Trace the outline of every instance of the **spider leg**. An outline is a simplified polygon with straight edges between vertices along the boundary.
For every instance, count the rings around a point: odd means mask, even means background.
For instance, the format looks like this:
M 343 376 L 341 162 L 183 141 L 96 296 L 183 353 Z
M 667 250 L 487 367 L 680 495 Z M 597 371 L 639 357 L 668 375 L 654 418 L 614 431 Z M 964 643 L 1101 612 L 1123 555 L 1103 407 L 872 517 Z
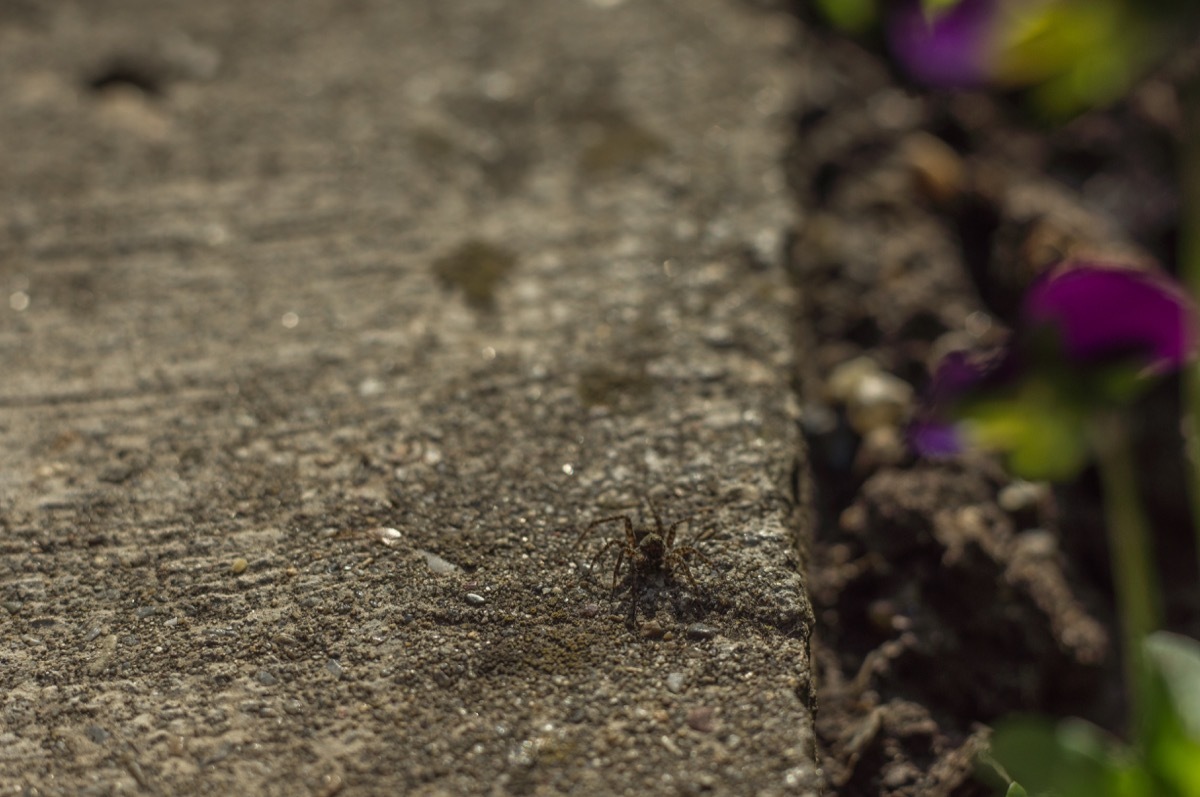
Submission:
M 711 508 L 699 510 L 671 524 L 668 528 L 664 537 L 665 543 L 668 548 L 673 545 L 677 531 L 681 527 L 686 525 L 699 516 L 710 514 L 713 510 Z M 709 538 L 715 533 L 715 529 L 710 528 L 703 531 L 693 539 L 697 541 L 702 541 Z
M 671 563 L 672 569 L 676 569 L 683 574 L 689 584 L 693 589 L 697 589 L 697 584 L 693 575 L 684 557 L 678 556 L 673 552 L 671 558 Z
M 626 556 L 630 549 L 626 547 L 620 547 L 613 573 L 612 589 L 615 596 L 618 585 L 618 580 L 621 568 Z M 610 545 L 618 542 L 618 540 L 610 541 Z M 633 571 L 636 573 L 636 567 Z M 631 560 L 632 563 L 632 555 Z
M 689 545 L 676 549 L 675 553 L 682 558 L 690 556 L 695 556 L 705 563 L 710 568 L 716 570 L 715 565 L 709 557 L 693 546 Z
M 589 572 L 594 571 L 597 565 L 607 551 L 615 545 L 619 544 L 620 540 L 613 539 L 607 542 L 602 546 L 597 554 L 593 558 L 589 567 Z
M 652 500 L 651 501 L 647 495 L 647 503 L 649 506 L 656 525 L 656 530 L 660 537 L 663 537 L 665 532 L 665 527 L 662 519 L 657 507 Z
M 624 522 L 624 531 L 628 544 L 632 547 L 636 547 L 638 543 L 638 538 L 632 519 L 627 516 L 621 516 L 621 518 Z
M 577 539 L 573 547 L 578 547 L 583 541 L 594 529 L 604 524 L 620 520 L 624 520 L 627 529 L 632 527 L 632 522 L 627 515 L 617 515 L 598 519 L 588 524 Z
M 628 621 L 627 621 L 630 627 L 636 626 L 637 619 L 638 598 L 639 594 L 636 589 L 630 597 L 630 611 Z
M 668 558 L 668 562 L 671 569 L 678 568 L 693 588 L 697 588 L 697 583 L 688 564 L 688 558 L 694 556 L 706 563 L 709 567 L 715 569 L 711 560 L 705 555 L 693 546 L 685 546 L 671 550 Z

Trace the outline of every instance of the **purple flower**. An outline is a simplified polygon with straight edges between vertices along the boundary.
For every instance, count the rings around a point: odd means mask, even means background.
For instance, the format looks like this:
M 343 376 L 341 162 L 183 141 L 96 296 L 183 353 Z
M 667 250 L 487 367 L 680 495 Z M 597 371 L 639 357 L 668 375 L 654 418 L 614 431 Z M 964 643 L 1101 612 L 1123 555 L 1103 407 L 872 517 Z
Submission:
M 1086 427 L 1081 421 L 1095 408 L 1131 401 L 1144 377 L 1180 368 L 1197 353 L 1196 309 L 1181 287 L 1163 274 L 1114 265 L 1075 261 L 1064 265 L 1038 280 L 1024 297 L 1018 327 L 1003 353 L 983 365 L 962 351 L 947 356 L 939 366 L 924 403 L 908 434 L 913 448 L 924 457 L 944 457 L 961 451 L 965 444 L 963 421 L 971 421 L 972 436 L 1009 450 L 1015 459 L 1047 444 L 1051 431 L 1059 436 L 1060 451 L 1084 450 L 1085 442 L 1064 439 L 1065 429 Z M 1082 455 L 1063 457 L 1070 464 L 1080 461 Z
M 930 458 L 942 458 L 961 453 L 966 446 L 956 423 L 945 418 L 946 411 L 962 397 L 1009 368 L 1000 362 L 982 363 L 972 360 L 967 352 L 957 351 L 947 355 L 940 363 L 925 397 L 925 406 L 908 428 L 908 438 L 913 449 L 922 456 Z
M 1032 326 L 1049 325 L 1057 328 L 1065 357 L 1075 362 L 1088 363 L 1119 357 L 1135 357 L 1144 362 L 1148 371 L 1161 372 L 1177 369 L 1194 356 L 1197 342 L 1194 307 L 1183 289 L 1164 275 L 1125 267 L 1089 263 L 1067 268 L 1037 282 L 1026 295 L 1023 305 L 1023 319 Z
M 937 420 L 931 417 L 926 417 L 915 420 L 906 431 L 911 448 L 920 456 L 931 459 L 940 459 L 954 456 L 965 450 L 966 446 L 956 424 Z
M 931 18 L 927 14 L 919 0 L 904 0 L 893 13 L 888 30 L 891 49 L 897 59 L 915 79 L 928 84 L 946 87 L 974 87 L 986 83 L 992 73 L 994 50 L 994 32 L 999 0 L 964 0 L 953 7 Z

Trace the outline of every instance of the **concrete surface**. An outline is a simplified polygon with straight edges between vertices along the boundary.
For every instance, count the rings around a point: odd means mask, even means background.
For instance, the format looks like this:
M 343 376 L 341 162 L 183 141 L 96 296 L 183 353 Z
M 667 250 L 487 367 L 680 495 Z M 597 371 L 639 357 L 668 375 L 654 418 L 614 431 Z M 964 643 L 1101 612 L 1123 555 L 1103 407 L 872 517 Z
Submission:
M 163 3 L 157 0 L 0 4 L 0 358 L 0 794 L 816 794 L 808 651 L 811 613 L 799 570 L 807 527 L 797 494 L 804 467 L 789 390 L 791 297 L 778 263 L 793 213 L 779 169 L 795 69 L 787 53 L 792 20 L 733 0 L 454 0 Z M 578 538 L 590 520 L 623 513 L 643 519 L 650 499 L 669 522 L 699 513 L 676 540 L 694 586 L 678 564 L 612 591 L 616 546 L 588 567 L 620 522 Z

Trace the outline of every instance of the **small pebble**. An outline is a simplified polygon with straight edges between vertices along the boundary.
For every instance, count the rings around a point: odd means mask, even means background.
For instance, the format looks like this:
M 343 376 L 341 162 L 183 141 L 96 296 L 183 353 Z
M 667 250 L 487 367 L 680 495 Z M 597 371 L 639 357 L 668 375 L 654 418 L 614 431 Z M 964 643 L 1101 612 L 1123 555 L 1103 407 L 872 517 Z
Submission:
M 600 606 L 596 603 L 586 603 L 580 609 L 580 615 L 585 618 L 595 618 L 600 612 Z
M 687 725 L 697 732 L 704 733 L 708 733 L 714 730 L 716 726 L 714 709 L 707 706 L 700 706 L 689 710 L 686 719 Z
M 1000 490 L 997 496 L 997 502 L 1003 510 L 1014 513 L 1022 510 L 1034 508 L 1040 502 L 1049 495 L 1049 489 L 1046 483 L 1017 480 L 1005 486 Z
M 377 527 L 368 532 L 373 536 L 377 538 L 385 546 L 391 547 L 397 544 L 401 538 L 401 532 L 394 528 L 386 527 Z
M 966 169 L 960 156 L 943 140 L 927 133 L 918 133 L 912 135 L 902 143 L 902 153 L 911 171 L 918 190 L 935 203 L 946 205 L 962 193 L 966 179 Z
M 847 419 L 852 427 L 861 434 L 883 426 L 897 426 L 911 413 L 914 400 L 914 391 L 907 382 L 885 371 L 869 357 L 859 357 L 836 366 L 826 379 L 826 390 L 829 397 L 845 406 Z
M 90 724 L 85 730 L 85 734 L 90 740 L 96 744 L 103 744 L 109 739 L 110 735 L 105 729 L 100 726 L 95 724 Z
M 11 614 L 17 614 L 21 609 L 23 604 L 19 601 L 5 601 L 2 606 Z
M 671 672 L 666 679 L 666 688 L 671 692 L 677 694 L 682 691 L 685 683 L 685 677 L 683 673 L 679 672 Z
M 858 357 L 839 364 L 831 369 L 825 380 L 824 388 L 826 396 L 830 401 L 843 405 L 849 402 L 858 390 L 862 382 L 877 375 L 881 369 L 873 360 L 867 357 Z
M 688 626 L 686 630 L 686 634 L 688 638 L 698 640 L 711 639 L 718 633 L 716 628 L 702 623 L 695 623 Z
M 682 756 L 682 752 L 680 749 L 669 736 L 661 735 L 659 740 L 665 749 L 672 755 L 677 757 Z
M 870 473 L 882 467 L 900 464 L 908 454 L 909 450 L 901 430 L 895 426 L 880 426 L 871 429 L 864 433 L 854 463 L 859 473 Z
M 868 522 L 868 514 L 866 508 L 859 504 L 854 504 L 845 509 L 839 516 L 838 521 L 839 528 L 845 532 L 853 534 L 861 534 L 866 530 Z
M 486 598 L 476 593 L 467 593 L 465 596 L 466 601 L 471 604 L 476 606 L 486 604 Z
M 424 558 L 427 565 L 432 572 L 439 575 L 446 575 L 458 572 L 459 568 L 458 566 L 429 551 L 421 550 L 419 552 Z
M 232 562 L 230 570 L 234 575 L 238 575 L 246 571 L 248 567 L 247 559 L 239 557 Z
M 1036 558 L 1052 558 L 1058 554 L 1058 541 L 1054 534 L 1044 529 L 1036 528 L 1023 531 L 1016 536 L 1016 554 Z
M 153 606 L 144 606 L 138 608 L 135 613 L 137 618 L 142 619 L 153 616 L 157 613 L 157 608 Z
M 261 684 L 265 686 L 274 686 L 278 681 L 267 669 L 261 669 L 255 676 L 256 680 Z
M 640 632 L 641 637 L 645 639 L 660 639 L 664 636 L 665 631 L 661 625 L 655 620 L 650 620 L 642 625 Z
M 334 659 L 330 659 L 326 665 L 326 669 L 336 678 L 340 679 L 344 677 L 345 671 L 338 661 Z
M 324 775 L 322 782 L 322 787 L 317 793 L 319 797 L 333 797 L 341 792 L 344 785 L 344 781 L 341 775 L 335 773 Z
M 177 757 L 183 757 L 187 752 L 185 740 L 183 736 L 176 734 L 171 734 L 168 738 L 168 750 L 171 755 Z

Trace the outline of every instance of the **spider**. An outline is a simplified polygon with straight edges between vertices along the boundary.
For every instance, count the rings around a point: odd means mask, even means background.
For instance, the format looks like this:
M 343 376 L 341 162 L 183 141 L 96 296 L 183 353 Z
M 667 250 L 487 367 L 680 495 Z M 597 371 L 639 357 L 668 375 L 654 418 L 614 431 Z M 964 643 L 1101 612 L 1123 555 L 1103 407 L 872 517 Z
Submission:
M 637 528 L 629 515 L 615 515 L 593 521 L 584 530 L 575 543 L 576 548 L 599 526 L 618 521 L 624 524 L 624 536 L 608 539 L 592 560 L 591 567 L 592 571 L 610 548 L 617 547 L 618 553 L 613 573 L 613 592 L 617 590 L 622 566 L 628 561 L 631 587 L 635 602 L 644 580 L 658 576 L 669 579 L 680 572 L 695 589 L 696 583 L 688 564 L 688 558 L 696 557 L 712 567 L 712 561 L 693 545 L 678 545 L 676 541 L 677 530 L 689 522 L 696 515 L 690 515 L 667 526 L 653 504 L 648 502 L 654 521 L 654 527 Z M 710 530 L 696 536 L 695 541 L 699 542 L 712 536 Z

